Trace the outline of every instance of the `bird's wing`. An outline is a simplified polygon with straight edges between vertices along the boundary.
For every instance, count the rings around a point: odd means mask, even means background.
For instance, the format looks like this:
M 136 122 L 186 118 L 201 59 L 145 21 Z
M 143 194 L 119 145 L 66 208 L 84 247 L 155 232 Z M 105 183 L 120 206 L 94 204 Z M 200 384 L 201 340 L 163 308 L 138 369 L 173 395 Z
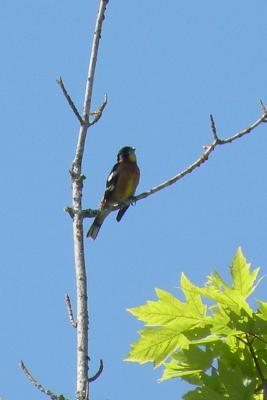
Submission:
M 108 176 L 106 183 L 106 187 L 102 202 L 106 202 L 109 200 L 112 193 L 115 187 L 119 177 L 118 172 L 119 163 L 116 163 L 113 167 Z

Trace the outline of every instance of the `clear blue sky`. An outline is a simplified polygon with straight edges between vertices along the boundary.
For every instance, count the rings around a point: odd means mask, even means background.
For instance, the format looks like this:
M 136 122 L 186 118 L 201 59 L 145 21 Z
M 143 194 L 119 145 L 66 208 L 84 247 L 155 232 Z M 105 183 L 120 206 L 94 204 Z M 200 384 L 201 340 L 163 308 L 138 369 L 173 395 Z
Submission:
M 98 1 L 11 1 L 3 3 L 1 9 L 0 72 L 1 98 L 1 210 L 2 231 L 0 259 L 0 358 L 1 362 L 0 395 L 3 400 L 37 400 L 46 398 L 30 384 L 18 366 L 19 360 L 23 360 L 35 378 L 45 387 L 73 399 L 75 388 L 75 330 L 69 325 L 63 294 L 68 292 L 75 307 L 75 293 L 71 220 L 62 207 L 71 204 L 70 182 L 68 173 L 74 153 L 79 125 L 54 80 L 60 75 L 77 106 L 81 110 L 93 29 Z M 89 131 L 83 165 L 83 172 L 87 178 L 84 183 L 83 207 L 96 208 L 103 192 L 107 174 L 115 161 L 118 149 L 126 145 L 135 146 L 141 173 L 138 194 L 175 175 L 194 161 L 202 153 L 202 145 L 212 141 L 208 114 L 213 113 L 219 137 L 225 138 L 243 129 L 260 117 L 259 98 L 267 105 L 267 57 L 265 49 L 267 2 L 241 0 L 233 1 L 123 1 L 109 0 L 103 29 L 94 88 L 93 107 L 97 108 L 107 92 L 109 101 L 102 119 Z M 228 266 L 238 246 L 242 246 L 244 254 L 253 267 L 261 266 L 261 276 L 267 273 L 266 163 L 267 141 L 265 124 L 249 135 L 229 145 L 218 147 L 205 164 L 176 184 L 130 208 L 119 225 L 115 220 L 115 213 L 108 218 L 95 242 L 88 239 L 85 243 L 89 287 L 91 376 L 96 372 L 101 357 L 104 361 L 104 373 L 91 387 L 91 400 L 179 399 L 190 387 L 178 379 L 157 383 L 163 369 L 153 370 L 151 364 L 141 365 L 122 361 L 142 324 L 124 310 L 155 299 L 155 286 L 180 296 L 177 288 L 182 270 L 196 285 L 202 285 L 213 267 L 229 282 Z M 255 296 L 266 301 L 265 281 L 257 289 Z M 85 220 L 86 230 L 91 221 Z

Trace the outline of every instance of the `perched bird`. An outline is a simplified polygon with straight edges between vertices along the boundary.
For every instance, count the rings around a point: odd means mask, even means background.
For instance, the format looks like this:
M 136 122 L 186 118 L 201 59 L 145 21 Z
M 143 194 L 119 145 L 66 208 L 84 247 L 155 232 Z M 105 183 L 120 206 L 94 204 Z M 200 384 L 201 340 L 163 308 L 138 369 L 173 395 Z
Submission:
M 113 205 L 122 203 L 122 207 L 117 214 L 117 221 L 119 222 L 129 207 L 129 205 L 123 207 L 123 202 L 133 196 L 140 179 L 140 171 L 136 161 L 135 148 L 127 146 L 118 151 L 117 162 L 113 167 L 109 174 L 107 179 L 105 192 L 101 200 L 99 207 L 100 213 L 94 220 L 88 231 L 86 236 L 95 240 L 97 236 L 102 224 L 111 211 L 109 208 Z

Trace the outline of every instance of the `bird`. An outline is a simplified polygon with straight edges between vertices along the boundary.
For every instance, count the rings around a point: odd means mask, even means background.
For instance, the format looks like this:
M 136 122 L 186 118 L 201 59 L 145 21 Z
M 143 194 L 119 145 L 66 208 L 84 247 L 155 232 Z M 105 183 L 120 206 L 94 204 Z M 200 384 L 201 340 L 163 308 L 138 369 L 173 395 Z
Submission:
M 124 202 L 134 196 L 140 177 L 140 171 L 137 162 L 134 147 L 126 146 L 119 150 L 117 157 L 117 163 L 114 165 L 109 174 L 106 183 L 106 188 L 99 205 L 99 213 L 93 222 L 86 235 L 87 237 L 91 237 L 92 240 L 95 240 L 104 221 L 111 211 L 109 208 L 116 204 L 121 204 L 122 206 L 118 212 L 116 219 L 119 222 L 129 207 L 129 205 L 123 206 Z

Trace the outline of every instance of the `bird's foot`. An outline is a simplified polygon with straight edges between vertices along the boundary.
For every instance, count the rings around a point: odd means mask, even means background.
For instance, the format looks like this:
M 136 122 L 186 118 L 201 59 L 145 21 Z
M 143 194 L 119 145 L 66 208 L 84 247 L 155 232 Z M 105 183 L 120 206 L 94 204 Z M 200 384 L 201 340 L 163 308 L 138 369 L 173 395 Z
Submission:
M 127 206 L 127 205 L 128 204 L 123 201 L 117 201 L 117 204 L 120 208 L 121 209 Z

